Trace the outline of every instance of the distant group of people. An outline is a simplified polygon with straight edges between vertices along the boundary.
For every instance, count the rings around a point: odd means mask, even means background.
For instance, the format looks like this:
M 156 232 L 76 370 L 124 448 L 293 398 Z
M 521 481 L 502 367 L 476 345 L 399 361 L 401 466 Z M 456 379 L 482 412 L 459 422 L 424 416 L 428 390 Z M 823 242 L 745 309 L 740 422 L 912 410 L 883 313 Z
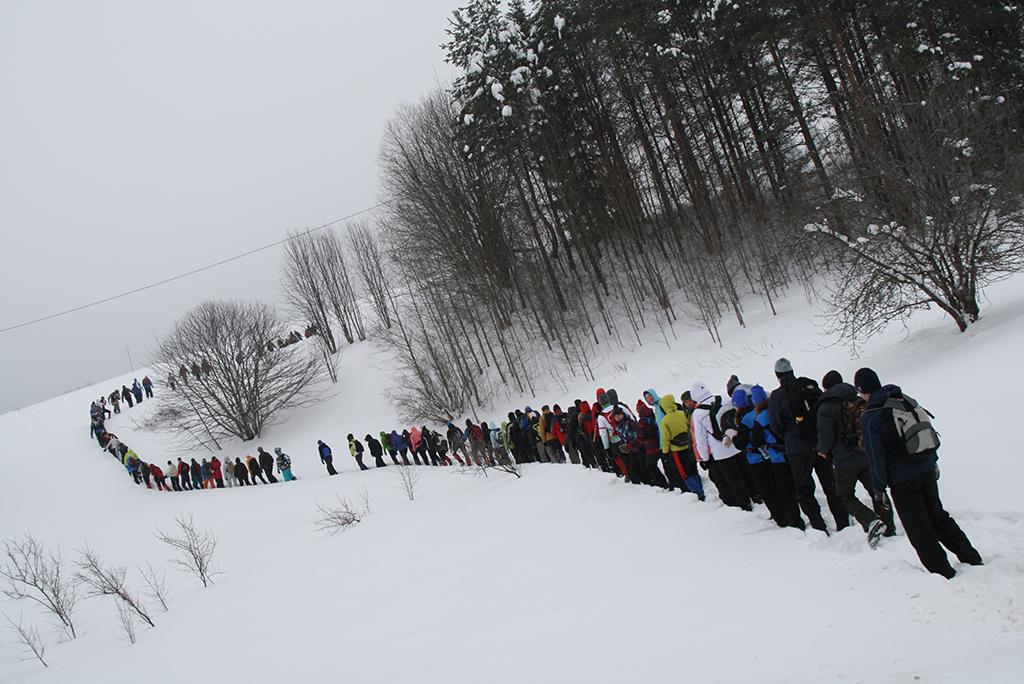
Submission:
M 126 384 L 93 402 L 90 409 L 91 428 L 90 433 L 90 438 L 99 438 L 105 419 L 113 414 L 120 414 L 122 401 L 129 409 L 136 404 L 141 404 L 145 398 L 152 398 L 154 394 L 153 383 L 147 375 L 141 382 L 135 378 L 130 389 Z
M 937 489 L 939 439 L 927 411 L 895 385 L 882 385 L 874 370 L 860 368 L 851 385 L 836 370 L 829 371 L 820 382 L 796 375 L 789 360 L 782 358 L 774 366 L 778 387 L 770 392 L 760 385 L 743 383 L 734 375 L 727 380 L 725 396 L 715 394 L 704 382 L 695 382 L 679 398 L 647 389 L 632 408 L 621 402 L 615 389 L 597 389 L 594 404 L 578 399 L 564 411 L 558 404 L 512 411 L 501 424 L 466 420 L 464 429 L 449 422 L 444 436 L 425 427 L 364 436 L 366 445 L 349 433 L 349 450 L 361 470 L 369 468 L 362 460 L 367 449 L 380 468 L 387 453 L 393 463 L 425 465 L 484 465 L 510 459 L 518 463 L 570 463 L 611 473 L 632 483 L 691 493 L 704 502 L 705 492 L 701 471 L 706 472 L 724 504 L 747 511 L 764 504 L 776 525 L 829 532 L 816 495 L 816 478 L 838 531 L 857 520 L 872 548 L 883 538 L 897 535 L 893 507 L 925 569 L 951 579 L 956 574 L 943 548 L 950 550 L 963 564 L 982 565 L 981 556 L 951 516 L 942 507 Z M 336 474 L 329 445 L 317 443 L 329 473 Z M 870 506 L 856 495 L 857 484 L 863 488 Z

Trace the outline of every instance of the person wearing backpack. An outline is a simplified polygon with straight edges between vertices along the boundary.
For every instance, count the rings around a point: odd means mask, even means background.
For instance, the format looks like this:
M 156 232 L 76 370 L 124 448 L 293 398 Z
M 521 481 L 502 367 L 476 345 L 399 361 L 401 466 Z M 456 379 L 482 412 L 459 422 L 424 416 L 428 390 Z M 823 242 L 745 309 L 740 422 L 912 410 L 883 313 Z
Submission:
M 674 396 L 670 393 L 659 398 L 659 405 L 664 415 L 660 424 L 660 444 L 662 453 L 665 457 L 664 465 L 671 488 L 678 487 L 681 492 L 691 492 L 697 495 L 699 501 L 705 501 L 703 484 L 692 457 L 690 434 L 690 417 L 676 405 Z
M 834 477 L 831 465 L 819 458 L 816 452 L 817 440 L 817 419 L 816 408 L 821 392 L 816 381 L 809 378 L 795 376 L 791 362 L 781 357 L 775 364 L 774 371 L 781 385 L 771 393 L 769 400 L 770 426 L 773 433 L 783 441 L 785 457 L 791 469 L 798 503 L 814 529 L 828 533 L 815 493 L 814 475 L 816 474 L 831 511 L 836 521 L 837 531 L 849 525 L 849 514 L 835 492 Z
M 698 404 L 692 415 L 692 433 L 693 447 L 698 458 L 706 462 L 710 472 L 715 470 L 715 478 L 725 483 L 728 499 L 723 496 L 723 503 L 748 511 L 752 510 L 751 499 L 742 470 L 742 452 L 733 445 L 732 439 L 735 435 L 735 408 L 724 405 L 720 396 L 714 396 L 705 383 L 698 381 L 693 384 L 690 390 L 691 399 Z
M 350 433 L 347 435 L 347 439 L 351 455 L 356 461 L 361 471 L 368 470 L 368 467 L 364 464 L 362 459 L 364 451 L 364 448 L 362 444 L 359 440 L 355 439 L 354 435 Z
M 654 410 L 641 398 L 636 404 L 637 416 L 637 434 L 642 447 L 641 451 L 646 473 L 646 480 L 648 484 L 669 490 L 669 484 L 658 466 L 661 461 L 660 432 Z
M 756 446 L 752 434 L 756 427 L 756 413 L 751 398 L 753 387 L 735 384 L 731 397 L 731 402 L 736 411 L 736 435 L 733 441 L 735 447 L 743 450 L 748 466 L 748 471 L 761 500 L 769 510 L 772 520 L 780 527 L 787 526 L 787 513 L 782 506 L 782 499 L 776 487 L 770 461 L 765 450 Z
M 874 370 L 862 367 L 855 374 L 854 385 L 867 405 L 861 417 L 862 432 L 876 501 L 880 501 L 886 489 L 891 487 L 892 501 L 908 538 L 927 571 L 952 579 L 956 574 L 943 547 L 954 553 L 963 564 L 983 565 L 982 558 L 953 518 L 943 509 L 938 490 L 938 436 L 930 422 L 930 414 L 896 385 L 882 385 Z
M 892 509 L 884 495 L 876 500 L 870 478 L 867 456 L 863 449 L 862 434 L 860 425 L 865 403 L 858 395 L 855 387 L 843 381 L 839 371 L 832 370 L 823 377 L 822 386 L 825 391 L 817 405 L 817 450 L 819 457 L 831 462 L 834 470 L 837 495 L 868 536 L 868 542 L 874 548 L 882 536 L 895 536 L 895 528 Z M 864 505 L 855 495 L 855 487 L 859 481 L 876 503 L 873 510 Z

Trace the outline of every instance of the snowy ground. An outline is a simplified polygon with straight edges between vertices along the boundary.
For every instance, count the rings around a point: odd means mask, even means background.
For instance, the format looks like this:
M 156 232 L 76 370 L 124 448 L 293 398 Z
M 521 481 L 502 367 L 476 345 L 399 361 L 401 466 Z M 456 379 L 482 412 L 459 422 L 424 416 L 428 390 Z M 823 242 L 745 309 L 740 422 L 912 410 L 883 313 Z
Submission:
M 368 342 L 344 350 L 339 395 L 266 431 L 263 447 L 282 446 L 291 456 L 300 482 L 212 492 L 161 494 L 133 486 L 116 462 L 88 439 L 88 402 L 123 382 L 121 378 L 0 417 L 0 539 L 27 531 L 70 554 L 86 542 L 112 563 L 165 565 L 169 554 L 152 535 L 184 511 L 220 534 L 222 576 L 208 589 L 168 568 L 174 589 L 169 613 L 155 612 L 156 629 L 140 628 L 137 645 L 121 640 L 110 600 L 86 600 L 79 619 L 85 633 L 73 642 L 57 643 L 56 630 L 43 625 L 50 668 L 23 661 L 10 634 L 0 636 L 0 682 L 128 682 L 231 681 L 480 682 L 655 682 L 700 681 L 815 682 L 1024 682 L 1024 502 L 1019 493 L 1024 467 L 1013 428 L 1021 413 L 1024 378 L 1018 347 L 1024 336 L 1024 279 L 992 287 L 984 321 L 964 336 L 933 315 L 916 318 L 913 333 L 894 331 L 852 361 L 842 348 L 824 346 L 814 327 L 814 310 L 797 294 L 780 303 L 780 317 L 771 318 L 752 302 L 747 329 L 725 328 L 726 348 L 708 347 L 706 333 L 679 325 L 670 349 L 654 339 L 607 362 L 597 377 L 632 404 L 645 386 L 678 394 L 699 377 L 718 387 L 730 373 L 771 386 L 771 363 L 780 354 L 792 359 L 798 373 L 819 378 L 833 366 L 849 377 L 859 365 L 873 365 L 884 380 L 899 383 L 937 415 L 944 442 L 941 459 L 943 499 L 988 562 L 949 582 L 923 572 L 904 536 L 888 539 L 872 553 L 856 526 L 832 537 L 775 528 L 762 508 L 750 515 L 684 495 L 639 488 L 568 465 L 529 465 L 522 480 L 496 474 L 486 479 L 448 469 L 423 468 L 416 501 L 407 501 L 390 469 L 359 473 L 347 456 L 343 437 L 392 427 L 387 361 Z M 337 494 L 355 499 L 365 486 L 373 514 L 357 528 L 332 537 L 312 530 L 317 503 L 331 503 Z M 133 426 L 133 409 L 111 421 L 111 428 L 146 459 L 162 463 L 172 456 L 158 437 Z M 314 449 L 318 437 L 333 445 L 342 475 L 327 479 Z M 533 405 L 594 396 L 591 383 L 528 400 Z M 0 611 L 44 622 L 30 607 L 0 598 Z M 508 412 L 504 401 L 478 416 L 486 420 Z

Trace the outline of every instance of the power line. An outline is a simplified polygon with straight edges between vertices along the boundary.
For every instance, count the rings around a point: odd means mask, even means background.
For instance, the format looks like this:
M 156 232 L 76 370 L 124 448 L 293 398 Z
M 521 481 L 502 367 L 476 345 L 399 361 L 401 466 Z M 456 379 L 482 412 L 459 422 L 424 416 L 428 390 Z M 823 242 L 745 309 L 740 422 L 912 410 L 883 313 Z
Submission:
M 117 294 L 34 319 L 26 321 L 0 329 L 0 334 L 39 323 L 93 307 L 185 278 L 227 264 L 280 245 L 295 239 L 324 229 L 378 208 L 384 204 L 379 202 L 372 206 L 317 226 L 296 235 L 287 237 L 195 269 Z

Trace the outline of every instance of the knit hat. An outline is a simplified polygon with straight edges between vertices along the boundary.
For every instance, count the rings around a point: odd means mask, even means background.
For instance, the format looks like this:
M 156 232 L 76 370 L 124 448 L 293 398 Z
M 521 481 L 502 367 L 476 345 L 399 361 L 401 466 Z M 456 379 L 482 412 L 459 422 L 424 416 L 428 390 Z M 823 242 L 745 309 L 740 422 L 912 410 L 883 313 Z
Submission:
M 758 385 L 754 385 L 751 389 L 751 400 L 754 405 L 760 404 L 768 401 L 768 394 L 762 386 Z
M 741 384 L 736 374 L 732 374 L 726 384 L 727 389 L 727 393 L 732 397 L 734 391 L 737 386 Z
M 831 370 L 822 378 L 822 388 L 827 391 L 827 390 L 836 385 L 843 382 L 843 378 L 839 372 L 835 370 Z
M 282 449 L 280 447 L 276 447 L 274 450 L 275 453 L 279 455 L 282 453 Z
M 690 391 L 692 400 L 698 403 L 701 403 L 713 397 L 711 392 L 705 383 L 700 381 L 697 381 L 692 384 Z
M 749 399 L 745 389 L 737 387 L 734 391 L 731 396 L 732 403 L 735 408 L 740 409 L 746 408 L 749 404 Z
M 774 365 L 774 370 L 776 374 L 792 373 L 793 371 L 792 363 L 787 359 L 783 357 L 777 360 Z
M 860 393 L 869 394 L 881 389 L 881 384 L 876 372 L 869 368 L 862 368 L 856 371 L 854 381 L 854 385 Z

